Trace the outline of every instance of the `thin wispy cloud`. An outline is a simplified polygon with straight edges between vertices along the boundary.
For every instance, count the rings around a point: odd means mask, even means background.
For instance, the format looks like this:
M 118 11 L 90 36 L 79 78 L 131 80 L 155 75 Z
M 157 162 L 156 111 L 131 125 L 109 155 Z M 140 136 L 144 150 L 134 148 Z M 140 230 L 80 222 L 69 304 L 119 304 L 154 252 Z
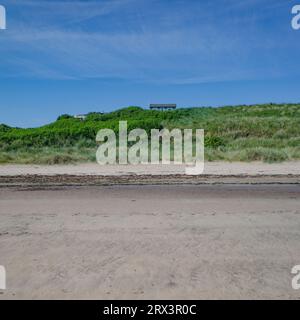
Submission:
M 199 83 L 207 81 L 219 81 L 261 78 L 262 74 L 271 76 L 285 73 L 286 69 L 281 68 L 280 63 L 285 51 L 290 48 L 289 37 L 281 38 L 286 27 L 274 26 L 277 30 L 270 39 L 268 22 L 260 20 L 262 16 L 269 20 L 271 9 L 275 15 L 284 15 L 286 2 L 270 0 L 251 1 L 221 0 L 212 2 L 186 1 L 174 1 L 171 6 L 168 1 L 148 0 L 78 1 L 20 1 L 14 0 L 7 2 L 8 10 L 11 12 L 8 31 L 0 37 L 0 53 L 2 57 L 0 64 L 5 71 L 0 76 L 7 77 L 14 75 L 36 78 L 78 79 L 93 78 L 120 78 L 135 81 L 163 83 Z M 260 62 L 254 57 L 260 51 Z

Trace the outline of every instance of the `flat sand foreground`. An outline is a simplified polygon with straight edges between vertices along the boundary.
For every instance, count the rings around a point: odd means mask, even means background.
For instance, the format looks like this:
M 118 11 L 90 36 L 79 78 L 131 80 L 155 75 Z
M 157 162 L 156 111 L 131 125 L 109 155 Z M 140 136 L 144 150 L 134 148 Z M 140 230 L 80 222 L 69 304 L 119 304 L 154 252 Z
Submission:
M 292 266 L 300 264 L 300 185 L 226 185 L 105 186 L 55 187 L 46 189 L 15 187 L 0 187 L 0 264 L 5 266 L 7 274 L 7 290 L 0 292 L 0 299 L 78 299 L 205 299 L 300 299 L 300 291 L 292 289 Z

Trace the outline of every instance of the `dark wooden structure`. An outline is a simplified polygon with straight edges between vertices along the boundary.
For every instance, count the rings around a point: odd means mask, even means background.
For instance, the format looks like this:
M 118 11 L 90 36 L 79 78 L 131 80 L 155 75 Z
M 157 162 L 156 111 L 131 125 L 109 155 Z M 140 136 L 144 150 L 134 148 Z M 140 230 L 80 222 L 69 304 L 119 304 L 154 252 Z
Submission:
M 153 110 L 172 110 L 176 109 L 177 105 L 175 104 L 150 104 L 150 109 Z

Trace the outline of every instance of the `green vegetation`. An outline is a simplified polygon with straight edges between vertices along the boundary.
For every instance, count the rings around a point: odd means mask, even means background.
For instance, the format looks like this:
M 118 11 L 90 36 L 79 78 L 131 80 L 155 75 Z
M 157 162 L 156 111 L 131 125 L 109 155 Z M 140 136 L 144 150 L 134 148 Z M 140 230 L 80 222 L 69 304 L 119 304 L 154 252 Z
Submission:
M 111 128 L 117 133 L 120 120 L 128 120 L 128 131 L 137 128 L 143 128 L 149 133 L 151 129 L 174 128 L 198 128 L 205 129 L 205 156 L 208 161 L 220 160 L 233 161 L 249 161 L 260 160 L 268 162 L 276 162 L 288 160 L 300 159 L 300 104 L 268 104 L 264 105 L 240 106 L 216 108 L 205 107 L 201 108 L 186 108 L 163 112 L 143 109 L 138 107 L 129 107 L 106 114 L 90 113 L 84 121 L 76 119 L 69 115 L 62 115 L 54 123 L 37 128 L 22 129 L 9 127 L 4 124 L 0 125 L 0 163 L 30 163 L 53 164 L 89 161 L 95 161 L 96 144 L 95 139 L 98 130 L 104 128 Z

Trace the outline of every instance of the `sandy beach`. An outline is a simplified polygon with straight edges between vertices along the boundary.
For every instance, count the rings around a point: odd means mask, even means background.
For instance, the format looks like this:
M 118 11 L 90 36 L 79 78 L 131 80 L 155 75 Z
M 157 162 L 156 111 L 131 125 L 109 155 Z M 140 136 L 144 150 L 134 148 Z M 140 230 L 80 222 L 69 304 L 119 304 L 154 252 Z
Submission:
M 85 187 L 62 187 L 43 190 L 16 187 L 0 188 L 0 251 L 1 263 L 7 269 L 7 290 L 0 293 L 0 299 L 144 299 L 300 299 L 300 293 L 291 287 L 291 268 L 300 262 L 300 185 L 226 185 L 166 186 L 107 186 Z
M 185 166 L 181 165 L 125 165 L 101 166 L 95 163 L 80 164 L 74 165 L 56 165 L 52 166 L 30 165 L 6 165 L 0 166 L 0 187 L 11 186 L 16 186 L 44 188 L 56 186 L 121 185 L 179 185 L 186 184 L 190 185 L 209 184 L 300 184 L 300 162 L 293 161 L 276 164 L 268 164 L 260 162 L 246 163 L 206 162 L 203 174 L 195 176 L 190 176 L 185 174 Z
M 81 163 L 83 164 L 69 165 L 16 165 L 12 164 L 4 165 L 0 165 L 0 176 L 35 175 L 57 175 L 90 176 L 109 176 L 132 175 L 180 175 L 185 173 L 185 165 L 110 165 L 102 166 L 95 163 Z M 290 162 L 274 163 L 270 164 L 261 162 L 206 162 L 203 175 L 224 175 L 222 176 L 235 175 L 237 176 L 242 175 L 246 176 L 261 175 L 300 175 L 300 161 L 288 161 Z
M 172 166 L 110 166 L 102 167 L 95 164 L 85 164 L 62 166 L 8 165 L 0 166 L 0 264 L 6 267 L 7 274 L 7 290 L 0 291 L 0 299 L 262 299 L 300 299 L 300 292 L 292 289 L 291 283 L 292 277 L 291 268 L 300 263 L 300 162 L 287 162 L 279 164 L 251 163 L 219 163 L 206 163 L 204 174 L 198 177 L 183 175 L 184 167 Z

